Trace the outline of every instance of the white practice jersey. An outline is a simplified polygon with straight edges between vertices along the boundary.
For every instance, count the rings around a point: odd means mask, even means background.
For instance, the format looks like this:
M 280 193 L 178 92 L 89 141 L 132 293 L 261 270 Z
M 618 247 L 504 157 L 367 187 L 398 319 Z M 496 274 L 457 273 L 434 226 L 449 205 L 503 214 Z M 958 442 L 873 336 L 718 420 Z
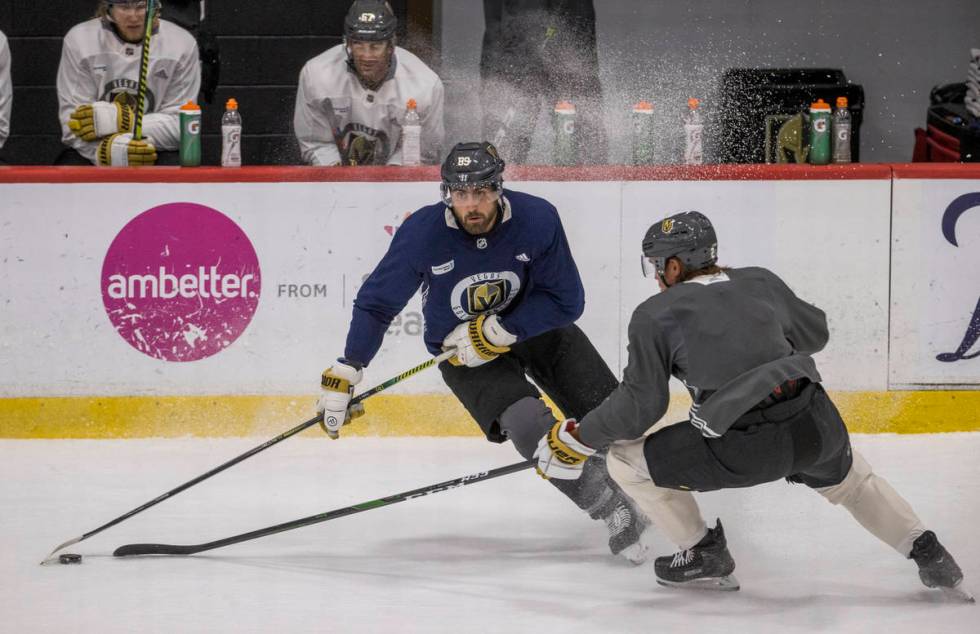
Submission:
M 401 165 L 401 130 L 408 100 L 415 99 L 421 120 L 422 160 L 425 164 L 438 162 L 444 135 L 443 111 L 444 89 L 440 78 L 416 56 L 397 46 L 393 55 L 395 74 L 375 91 L 365 89 L 354 73 L 348 70 L 346 47 L 339 44 L 310 60 L 301 71 L 294 115 L 294 127 L 304 161 L 314 165 L 333 165 L 342 162 L 341 152 L 335 141 L 339 139 L 345 153 L 354 144 L 369 142 L 376 148 L 375 164 Z
M 142 45 L 124 42 L 111 27 L 97 17 L 74 26 L 65 37 L 57 79 L 60 122 L 63 134 L 63 141 L 94 163 L 98 141 L 86 142 L 71 133 L 67 124 L 71 114 L 78 106 L 98 101 L 111 101 L 123 95 L 135 109 Z M 179 149 L 179 107 L 189 100 L 196 100 L 200 86 L 200 65 L 196 41 L 188 31 L 166 20 L 160 20 L 159 28 L 151 38 L 145 109 L 142 125 L 143 135 L 151 139 L 158 150 L 175 150 Z
M 10 70 L 11 68 L 11 57 L 9 47 L 6 36 L 0 30 L 0 148 L 2 148 L 9 135 L 10 129 L 10 117 L 12 102 L 12 87 Z

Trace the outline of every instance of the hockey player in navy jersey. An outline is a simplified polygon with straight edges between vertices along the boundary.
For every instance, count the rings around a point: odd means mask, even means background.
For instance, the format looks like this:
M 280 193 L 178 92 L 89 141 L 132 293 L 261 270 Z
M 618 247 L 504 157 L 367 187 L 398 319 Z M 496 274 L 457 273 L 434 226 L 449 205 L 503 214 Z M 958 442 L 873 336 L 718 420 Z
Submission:
M 574 323 L 584 310 L 584 290 L 556 208 L 544 199 L 503 188 L 504 163 L 491 143 L 456 144 L 442 165 L 442 202 L 416 210 L 399 228 L 387 252 L 356 295 L 344 356 L 323 373 L 323 394 L 318 404 L 328 433 L 335 437 L 347 419 L 352 390 L 379 349 L 389 324 L 421 286 L 424 299 L 425 345 L 433 355 L 454 348 L 457 356 L 439 366 L 446 383 L 492 442 L 511 441 L 520 454 L 530 460 L 541 436 L 556 420 L 528 376 L 569 416 L 583 415 L 600 403 L 616 385 L 615 377 L 583 332 Z M 586 462 L 581 479 L 552 483 L 593 518 L 606 521 L 611 551 L 635 562 L 643 561 L 646 550 L 639 537 L 648 524 L 608 476 L 602 453 Z
M 751 486 L 784 478 L 811 487 L 833 504 L 842 505 L 872 534 L 918 565 L 922 583 L 971 601 L 973 597 L 960 587 L 963 575 L 956 562 L 908 504 L 851 445 L 845 423 L 821 385 L 821 377 L 812 356 L 826 345 L 829 335 L 824 311 L 799 299 L 780 278 L 762 267 L 726 269 L 717 266 L 717 240 L 714 228 L 704 215 L 694 211 L 675 215 L 651 226 L 643 239 L 644 273 L 655 273 L 662 292 L 644 301 L 634 312 L 629 325 L 629 357 L 622 382 L 601 405 L 579 421 L 558 422 L 539 442 L 538 468 L 546 477 L 575 479 L 594 448 L 613 444 L 608 453 L 609 474 L 681 551 L 655 560 L 655 575 L 662 585 L 738 590 L 733 574 L 735 566 L 720 522 L 709 530 L 691 492 Z M 693 397 L 689 423 L 670 425 L 645 437 L 644 433 L 668 410 L 668 380 L 672 375 L 683 381 Z

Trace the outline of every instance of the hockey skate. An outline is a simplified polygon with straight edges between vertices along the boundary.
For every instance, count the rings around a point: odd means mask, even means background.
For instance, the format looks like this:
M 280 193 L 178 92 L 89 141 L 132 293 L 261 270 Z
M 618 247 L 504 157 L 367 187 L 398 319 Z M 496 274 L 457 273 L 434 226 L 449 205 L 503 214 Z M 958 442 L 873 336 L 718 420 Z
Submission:
M 736 591 L 740 588 L 739 582 L 733 574 L 735 563 L 728 549 L 722 525 L 718 519 L 715 528 L 709 529 L 707 534 L 696 546 L 669 556 L 658 557 L 655 561 L 655 571 L 657 582 L 662 586 L 690 588 L 705 590 Z
M 944 548 L 932 531 L 926 531 L 914 541 L 910 556 L 918 565 L 920 578 L 923 584 L 930 588 L 939 588 L 948 598 L 959 601 L 975 602 L 973 595 L 962 586 L 963 576 L 962 571 L 948 551 Z
M 592 515 L 594 519 L 602 519 L 605 523 L 609 533 L 609 549 L 615 555 L 620 555 L 632 563 L 638 565 L 646 561 L 649 555 L 647 546 L 641 538 L 644 532 L 650 524 L 649 520 L 639 511 L 628 497 L 617 491 L 610 500 L 600 509 Z

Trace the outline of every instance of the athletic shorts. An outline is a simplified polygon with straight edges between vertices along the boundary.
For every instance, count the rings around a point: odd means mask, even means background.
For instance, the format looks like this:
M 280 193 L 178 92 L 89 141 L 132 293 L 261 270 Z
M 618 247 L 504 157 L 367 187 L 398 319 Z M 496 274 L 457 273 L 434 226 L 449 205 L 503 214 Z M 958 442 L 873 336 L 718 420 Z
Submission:
M 483 365 L 473 368 L 443 362 L 439 366 L 445 382 L 477 423 L 490 442 L 506 441 L 497 424 L 497 419 L 511 405 L 524 398 L 540 398 L 540 393 L 535 384 L 555 403 L 567 417 L 581 418 L 604 400 L 619 383 L 588 338 L 575 324 L 551 330 L 511 346 L 511 351 Z
M 852 460 L 848 432 L 839 412 L 819 384 L 810 384 L 797 397 L 760 410 L 753 410 L 737 420 L 730 429 L 717 439 L 705 438 L 690 422 L 671 425 L 649 436 L 644 445 L 644 452 L 652 479 L 659 487 L 696 491 L 710 491 L 729 488 L 748 487 L 784 478 L 816 488 L 838 485 L 849 472 Z

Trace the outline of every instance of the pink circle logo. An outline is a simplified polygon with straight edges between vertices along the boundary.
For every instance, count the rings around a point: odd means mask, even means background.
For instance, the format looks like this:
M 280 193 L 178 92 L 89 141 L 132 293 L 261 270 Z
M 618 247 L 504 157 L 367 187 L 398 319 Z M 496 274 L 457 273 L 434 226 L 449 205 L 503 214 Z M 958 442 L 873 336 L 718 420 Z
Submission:
M 211 208 L 193 203 L 173 203 L 151 208 L 131 220 L 115 237 L 105 257 L 102 269 L 101 284 L 104 307 L 117 332 L 134 348 L 153 358 L 176 362 L 196 361 L 214 355 L 232 344 L 248 326 L 257 308 L 261 289 L 260 268 L 254 248 L 247 236 L 230 218 Z

